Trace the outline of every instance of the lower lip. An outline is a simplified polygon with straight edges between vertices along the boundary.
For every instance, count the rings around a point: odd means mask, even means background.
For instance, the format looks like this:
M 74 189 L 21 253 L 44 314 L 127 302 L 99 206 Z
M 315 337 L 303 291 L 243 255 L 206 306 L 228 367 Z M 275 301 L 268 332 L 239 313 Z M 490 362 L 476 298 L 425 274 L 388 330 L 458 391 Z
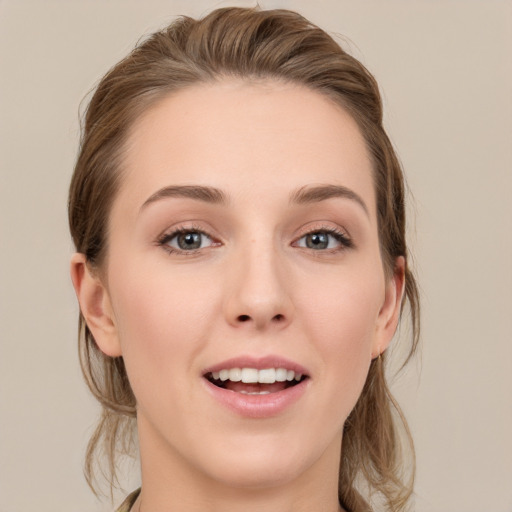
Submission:
M 213 397 L 217 401 L 234 412 L 242 416 L 250 418 L 265 418 L 278 415 L 297 402 L 306 391 L 309 380 L 308 378 L 293 386 L 277 392 L 259 395 L 248 395 L 218 387 L 205 378 L 203 378 L 208 391 Z

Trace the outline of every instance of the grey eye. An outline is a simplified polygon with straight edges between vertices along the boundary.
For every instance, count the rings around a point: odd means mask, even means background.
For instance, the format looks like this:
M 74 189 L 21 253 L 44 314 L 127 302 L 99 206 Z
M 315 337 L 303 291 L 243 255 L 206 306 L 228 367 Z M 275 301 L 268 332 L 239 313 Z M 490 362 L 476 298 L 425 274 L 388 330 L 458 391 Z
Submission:
M 305 239 L 307 247 L 313 249 L 326 249 L 329 244 L 329 235 L 325 233 L 314 233 L 306 235 Z
M 171 247 L 178 250 L 187 251 L 200 249 L 204 247 L 212 245 L 212 240 L 205 234 L 201 232 L 197 231 L 189 231 L 185 232 L 179 233 L 169 238 L 166 244 Z
M 315 250 L 331 249 L 341 245 L 339 239 L 338 241 L 332 233 L 318 231 L 320 232 L 316 232 L 310 233 L 302 237 L 298 242 L 298 247 L 304 247 Z
M 202 235 L 199 233 L 189 233 L 185 234 L 181 234 L 177 236 L 177 243 L 180 249 L 186 250 L 189 249 L 196 249 L 200 248 Z

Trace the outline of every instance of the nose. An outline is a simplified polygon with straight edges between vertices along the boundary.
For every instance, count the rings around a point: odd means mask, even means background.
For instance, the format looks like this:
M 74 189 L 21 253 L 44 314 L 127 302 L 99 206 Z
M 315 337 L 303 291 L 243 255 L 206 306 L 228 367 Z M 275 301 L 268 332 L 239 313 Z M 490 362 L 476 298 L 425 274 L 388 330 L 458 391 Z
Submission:
M 293 305 L 290 294 L 290 280 L 283 258 L 274 250 L 261 250 L 254 241 L 247 250 L 233 258 L 237 261 L 230 262 L 229 279 L 229 284 L 225 302 L 225 313 L 228 323 L 236 327 L 243 327 L 261 331 L 269 329 L 281 329 L 285 327 L 291 322 L 293 313 Z

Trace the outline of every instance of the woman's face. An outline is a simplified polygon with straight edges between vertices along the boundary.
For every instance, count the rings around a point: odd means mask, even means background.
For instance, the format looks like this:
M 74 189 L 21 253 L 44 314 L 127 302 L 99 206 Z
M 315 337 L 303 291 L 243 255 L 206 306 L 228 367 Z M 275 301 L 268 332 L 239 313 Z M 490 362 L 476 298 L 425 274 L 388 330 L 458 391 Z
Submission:
M 298 86 L 269 82 L 253 84 L 227 81 L 211 85 L 198 85 L 169 96 L 147 111 L 131 129 L 123 166 L 122 183 L 111 212 L 108 253 L 101 308 L 113 321 L 109 333 L 92 330 L 105 353 L 123 356 L 136 399 L 143 466 L 174 468 L 204 478 L 242 486 L 275 485 L 338 466 L 343 424 L 361 393 L 372 358 L 387 347 L 395 328 L 402 287 L 401 271 L 387 280 L 381 263 L 371 162 L 356 123 L 345 111 L 319 94 Z

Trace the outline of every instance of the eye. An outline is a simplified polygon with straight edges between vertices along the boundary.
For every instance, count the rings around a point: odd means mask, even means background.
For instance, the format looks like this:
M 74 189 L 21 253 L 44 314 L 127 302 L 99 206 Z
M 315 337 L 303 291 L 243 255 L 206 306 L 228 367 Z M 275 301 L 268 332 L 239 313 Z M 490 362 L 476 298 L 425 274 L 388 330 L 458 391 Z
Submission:
M 196 251 L 213 245 L 213 241 L 207 234 L 201 231 L 193 229 L 181 229 L 165 235 L 159 240 L 159 244 L 163 246 L 171 252 L 187 252 Z
M 320 250 L 339 249 L 352 247 L 352 241 L 343 233 L 336 230 L 320 230 L 318 231 L 311 232 L 301 237 L 296 243 L 297 247 L 302 247 L 314 250 Z

